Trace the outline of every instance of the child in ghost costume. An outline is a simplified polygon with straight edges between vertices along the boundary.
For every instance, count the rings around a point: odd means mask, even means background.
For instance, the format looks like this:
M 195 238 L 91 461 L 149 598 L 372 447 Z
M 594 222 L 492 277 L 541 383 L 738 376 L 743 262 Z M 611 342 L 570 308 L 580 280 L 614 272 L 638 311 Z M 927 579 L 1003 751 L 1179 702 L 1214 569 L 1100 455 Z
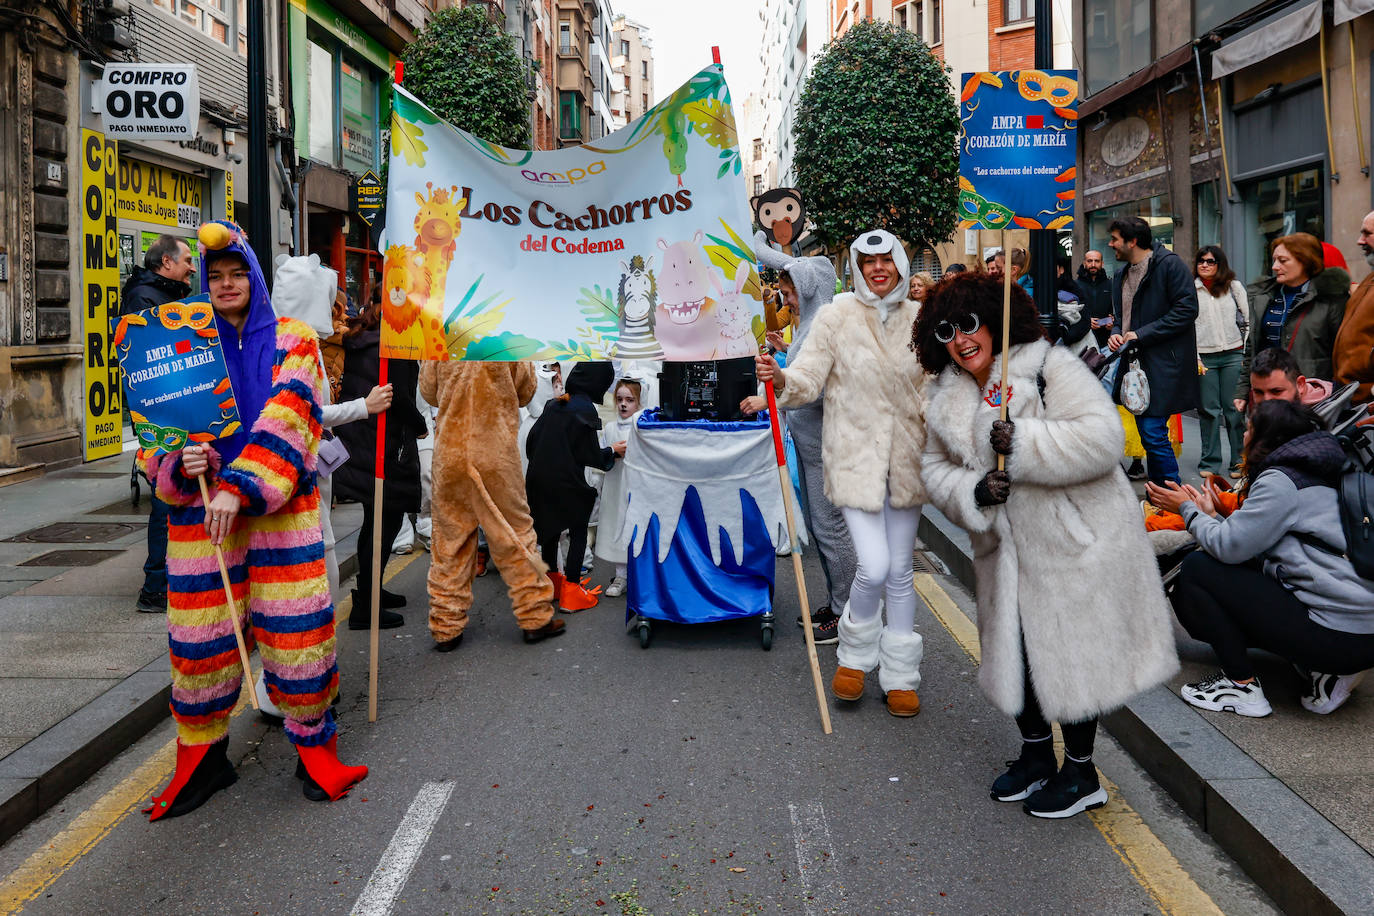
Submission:
M 604 594 L 609 597 L 619 597 L 625 593 L 627 585 L 627 545 L 620 535 L 628 501 L 623 462 L 616 462 L 614 466 L 605 472 L 601 490 L 599 524 L 595 546 L 596 556 L 614 565 L 614 575 Z M 649 386 L 647 378 L 625 374 L 636 371 L 633 364 L 626 364 L 612 392 L 617 417 L 603 426 L 601 446 L 613 448 L 627 442 L 630 432 L 645 407 Z
M 919 305 L 908 296 L 909 262 L 899 239 L 883 229 L 863 232 L 849 247 L 856 291 L 838 295 L 813 318 L 802 350 L 783 371 L 769 355 L 755 357 L 759 381 L 774 380 L 778 406 L 792 409 L 823 397 L 825 411 L 821 435 L 826 497 L 841 510 L 859 562 L 838 627 L 837 667 L 831 690 L 838 699 L 853 701 L 862 697 L 866 673 L 877 667 L 890 714 L 905 717 L 917 715 L 923 640 L 914 630 L 916 599 L 913 583 L 913 549 L 925 492 L 920 479 L 921 456 L 925 438 L 922 390 L 925 376 L 909 344 Z

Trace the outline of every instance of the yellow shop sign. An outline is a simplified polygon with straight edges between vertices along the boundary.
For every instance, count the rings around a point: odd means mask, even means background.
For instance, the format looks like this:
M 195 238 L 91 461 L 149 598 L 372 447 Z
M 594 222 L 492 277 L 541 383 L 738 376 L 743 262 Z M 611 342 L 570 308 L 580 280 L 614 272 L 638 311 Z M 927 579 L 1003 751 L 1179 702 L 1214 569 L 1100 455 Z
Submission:
M 207 180 L 203 177 L 135 159 L 120 156 L 118 163 L 118 214 L 120 218 L 184 229 L 195 229 L 201 224 Z

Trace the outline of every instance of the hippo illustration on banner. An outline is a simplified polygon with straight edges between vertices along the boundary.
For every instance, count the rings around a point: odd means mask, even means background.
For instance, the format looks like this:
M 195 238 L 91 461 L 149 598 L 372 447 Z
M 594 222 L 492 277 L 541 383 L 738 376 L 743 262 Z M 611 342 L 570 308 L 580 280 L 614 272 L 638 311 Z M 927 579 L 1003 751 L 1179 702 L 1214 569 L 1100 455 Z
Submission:
M 757 352 L 758 346 L 751 326 L 757 301 L 743 294 L 743 290 L 750 277 L 751 263 L 741 260 L 736 269 L 733 289 L 725 291 L 716 304 L 716 319 L 720 335 L 715 358 L 724 359 L 752 356 Z
M 689 241 L 670 242 L 660 237 L 656 243 L 663 252 L 663 266 L 657 276 L 659 299 L 656 309 L 655 333 L 667 360 L 708 360 L 713 358 L 720 331 L 714 317 L 715 300 L 712 296 L 713 289 L 718 296 L 722 290 L 720 280 L 710 268 L 708 259 L 701 246 L 703 233 L 698 229 Z

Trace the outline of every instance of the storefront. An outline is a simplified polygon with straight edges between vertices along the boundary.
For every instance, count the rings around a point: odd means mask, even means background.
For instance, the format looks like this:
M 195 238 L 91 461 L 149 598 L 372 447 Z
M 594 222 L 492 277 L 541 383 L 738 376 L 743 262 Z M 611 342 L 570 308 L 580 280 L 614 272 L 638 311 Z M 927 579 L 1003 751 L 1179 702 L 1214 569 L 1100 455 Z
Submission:
M 140 151 L 134 150 L 132 155 L 121 152 L 118 158 L 117 199 L 120 283 L 122 287 L 136 265 L 143 265 L 145 253 L 161 234 L 171 234 L 183 239 L 191 248 L 196 271 L 187 281 L 198 292 L 200 266 L 196 243 L 196 230 L 207 217 L 206 208 L 209 201 L 208 180 L 202 175 L 134 157 Z
M 303 236 L 307 252 L 318 254 L 323 262 L 339 272 L 340 283 L 356 307 L 367 302 L 380 277 L 381 259 L 368 225 L 352 212 L 352 189 L 359 177 L 369 171 L 381 172 L 385 155 L 383 125 L 389 124 L 392 56 L 383 46 L 322 0 L 292 0 L 289 18 L 292 86 L 295 111 L 297 156 L 311 162 L 301 196 Z

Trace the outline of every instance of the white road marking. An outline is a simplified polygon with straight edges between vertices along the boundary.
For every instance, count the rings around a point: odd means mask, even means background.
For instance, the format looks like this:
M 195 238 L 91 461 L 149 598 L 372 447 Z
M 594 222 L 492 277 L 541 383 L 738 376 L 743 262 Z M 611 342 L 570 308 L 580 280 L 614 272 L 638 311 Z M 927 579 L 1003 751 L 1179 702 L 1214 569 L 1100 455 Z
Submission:
M 807 916 L 826 913 L 843 913 L 845 909 L 845 898 L 836 866 L 830 833 L 823 806 L 816 801 L 800 805 L 788 804 L 794 831 L 794 840 L 804 897 L 803 902 Z
M 431 832 L 447 803 L 456 785 L 453 781 L 425 784 L 414 799 L 363 891 L 352 909 L 352 916 L 385 916 L 391 912 L 430 836 Z

